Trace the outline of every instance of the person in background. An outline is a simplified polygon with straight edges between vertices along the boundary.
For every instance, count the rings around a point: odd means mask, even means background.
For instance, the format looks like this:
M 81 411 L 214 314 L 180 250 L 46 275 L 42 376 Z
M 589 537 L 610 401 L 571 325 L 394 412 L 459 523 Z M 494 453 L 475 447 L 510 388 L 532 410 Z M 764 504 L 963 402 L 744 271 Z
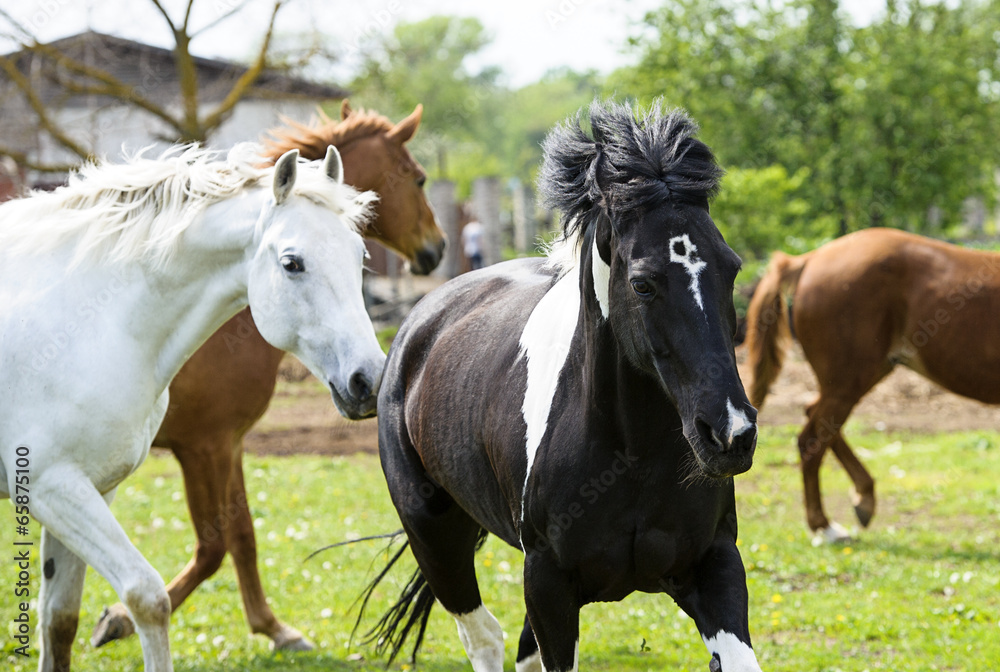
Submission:
M 464 253 L 469 262 L 470 270 L 476 270 L 483 267 L 483 248 L 484 226 L 479 222 L 474 220 L 467 223 L 462 230 L 462 237 Z

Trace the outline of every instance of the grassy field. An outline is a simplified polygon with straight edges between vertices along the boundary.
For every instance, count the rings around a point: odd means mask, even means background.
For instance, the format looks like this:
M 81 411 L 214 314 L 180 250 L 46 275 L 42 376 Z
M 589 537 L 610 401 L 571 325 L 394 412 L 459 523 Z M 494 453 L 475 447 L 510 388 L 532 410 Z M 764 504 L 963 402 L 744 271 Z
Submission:
M 773 672 L 893 670 L 1000 670 L 1000 434 L 979 432 L 929 436 L 868 433 L 857 427 L 849 433 L 878 481 L 879 507 L 873 526 L 849 546 L 813 547 L 804 526 L 793 429 L 764 429 L 753 470 L 737 480 L 741 525 L 741 549 L 749 578 L 751 631 L 763 670 Z M 229 563 L 190 598 L 172 618 L 171 639 L 175 668 L 178 672 L 217 670 L 381 670 L 385 665 L 350 636 L 355 614 L 352 604 L 375 565 L 385 561 L 382 542 L 365 542 L 328 551 L 306 562 L 309 553 L 325 544 L 398 528 L 375 456 L 346 457 L 246 458 L 247 487 L 256 522 L 264 584 L 278 616 L 306 632 L 319 645 L 316 652 L 292 655 L 269 652 L 268 640 L 248 634 L 233 570 Z M 583 613 L 580 670 L 707 670 L 709 659 L 692 622 L 666 596 L 634 595 L 620 604 L 588 606 Z M 114 510 L 137 546 L 168 580 L 186 564 L 193 546 L 177 464 L 172 457 L 154 456 L 120 488 Z M 523 611 L 519 553 L 491 541 L 477 559 L 483 594 L 508 634 L 507 667 L 511 670 Z M 73 669 L 122 672 L 143 669 L 137 638 L 95 650 L 86 641 L 103 606 L 118 601 L 107 583 L 92 571 L 88 573 Z M 7 518 L 0 529 L 0 587 L 0 666 L 17 672 L 37 669 L 37 660 L 15 657 L 9 629 L 14 615 L 13 506 L 0 505 Z M 448 671 L 469 669 L 450 617 L 436 609 L 418 669 Z M 846 477 L 828 459 L 824 482 L 830 516 L 845 524 L 852 523 Z M 381 613 L 405 577 L 401 570 L 377 597 L 372 613 Z M 33 548 L 32 595 L 37 595 L 40 566 Z M 403 662 L 391 669 L 410 669 Z

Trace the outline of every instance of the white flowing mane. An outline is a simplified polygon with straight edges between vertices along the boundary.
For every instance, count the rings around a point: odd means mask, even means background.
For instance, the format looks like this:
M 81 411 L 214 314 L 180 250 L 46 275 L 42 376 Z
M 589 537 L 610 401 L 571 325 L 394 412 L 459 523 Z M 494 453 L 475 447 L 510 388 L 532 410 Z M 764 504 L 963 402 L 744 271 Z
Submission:
M 183 232 L 211 205 L 238 195 L 242 191 L 257 187 L 271 188 L 274 166 L 265 167 L 257 145 L 242 142 L 231 150 L 223 161 L 220 152 L 191 145 L 173 146 L 156 159 L 143 158 L 143 150 L 118 165 L 103 161 L 84 165 L 77 173 L 71 174 L 67 185 L 50 192 L 31 192 L 27 197 L 0 204 L 0 246 L 7 252 L 39 253 L 67 245 L 74 244 L 74 263 L 93 257 L 111 261 L 143 261 L 156 265 L 166 262 Z M 351 187 L 331 181 L 322 170 L 298 170 L 294 193 L 337 213 L 347 226 L 360 233 L 371 216 L 371 204 L 378 196 L 370 192 L 360 193 Z

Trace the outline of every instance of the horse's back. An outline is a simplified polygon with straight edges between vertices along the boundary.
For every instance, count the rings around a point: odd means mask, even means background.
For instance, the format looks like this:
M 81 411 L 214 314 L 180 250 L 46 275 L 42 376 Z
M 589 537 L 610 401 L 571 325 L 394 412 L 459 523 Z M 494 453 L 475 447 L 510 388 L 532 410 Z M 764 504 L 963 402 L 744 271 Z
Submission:
M 888 229 L 869 229 L 840 238 L 814 251 L 801 276 L 794 298 L 793 319 L 797 336 L 822 385 L 825 380 L 834 380 L 868 371 L 881 372 L 900 362 L 955 392 L 991 403 L 1000 403 L 1000 255 L 970 250 L 905 232 Z M 853 365 L 845 367 L 848 356 Z

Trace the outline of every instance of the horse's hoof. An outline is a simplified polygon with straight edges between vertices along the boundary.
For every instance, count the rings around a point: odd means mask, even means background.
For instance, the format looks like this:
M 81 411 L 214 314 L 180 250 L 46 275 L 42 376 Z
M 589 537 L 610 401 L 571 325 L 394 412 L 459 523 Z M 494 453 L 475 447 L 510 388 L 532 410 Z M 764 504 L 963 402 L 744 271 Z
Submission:
M 315 649 L 315 645 L 309 640 L 298 630 L 289 626 L 283 626 L 281 631 L 272 639 L 272 643 L 274 650 L 289 651 L 311 651 Z
M 135 630 L 134 624 L 123 604 L 117 604 L 104 609 L 92 633 L 91 644 L 96 648 L 104 645 L 111 641 L 122 639 L 134 634 Z
M 813 546 L 818 546 L 826 544 L 845 544 L 851 542 L 852 538 L 850 532 L 845 528 L 835 522 L 830 522 L 828 526 L 824 528 L 816 529 L 812 542 Z
M 864 528 L 868 527 L 874 515 L 875 509 L 875 499 L 873 495 L 856 495 L 855 496 L 854 510 L 859 521 Z
M 709 668 L 710 672 L 722 672 L 721 663 L 718 654 L 713 654 L 712 661 L 711 659 Z

